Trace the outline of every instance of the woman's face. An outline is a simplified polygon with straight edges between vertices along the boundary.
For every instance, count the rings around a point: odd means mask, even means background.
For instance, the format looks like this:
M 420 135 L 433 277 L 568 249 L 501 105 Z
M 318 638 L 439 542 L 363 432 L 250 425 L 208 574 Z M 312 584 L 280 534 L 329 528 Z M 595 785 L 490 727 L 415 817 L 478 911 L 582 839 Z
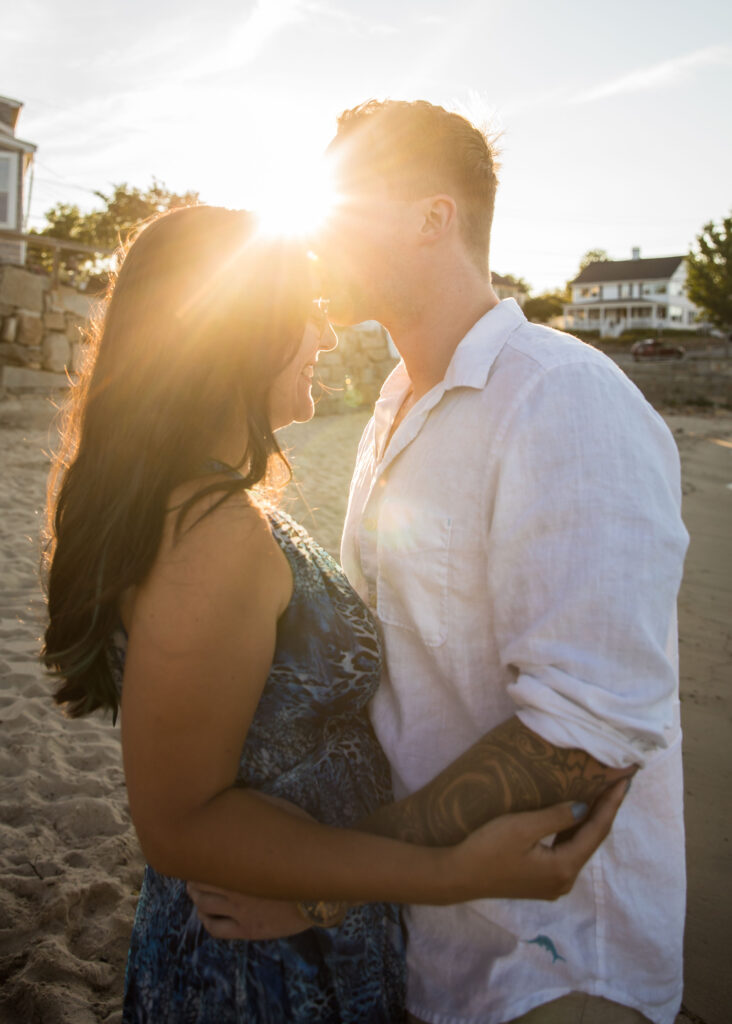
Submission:
M 307 422 L 314 414 L 314 405 L 311 391 L 315 367 L 319 352 L 332 350 L 337 345 L 337 338 L 327 318 L 325 311 L 314 304 L 313 313 L 308 320 L 299 348 L 294 357 L 275 379 L 270 392 L 269 409 L 271 428 L 275 430 L 294 422 Z

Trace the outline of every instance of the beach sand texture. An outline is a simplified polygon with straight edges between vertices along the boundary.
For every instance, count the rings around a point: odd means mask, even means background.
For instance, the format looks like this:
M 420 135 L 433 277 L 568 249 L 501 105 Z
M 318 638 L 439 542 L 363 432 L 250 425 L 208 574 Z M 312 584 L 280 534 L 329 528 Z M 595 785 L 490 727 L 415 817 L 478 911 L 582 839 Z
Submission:
M 50 701 L 50 686 L 36 662 L 44 611 L 38 581 L 38 537 L 52 435 L 49 425 L 52 411 L 46 398 L 26 396 L 0 402 L 0 1023 L 5 1024 L 90 1024 L 119 1022 L 125 955 L 143 863 L 127 810 L 117 728 L 106 718 L 66 720 Z M 670 416 L 683 459 L 686 515 L 693 540 L 681 602 L 681 638 L 688 795 L 690 882 L 686 1005 L 707 1024 L 723 1024 L 732 1005 L 727 956 L 730 910 L 730 769 L 727 755 L 730 733 L 729 663 L 732 652 L 732 568 L 728 519 L 732 498 L 732 416 Z M 353 458 L 366 415 L 358 413 L 341 417 L 324 417 L 282 432 L 281 439 L 291 447 L 295 477 L 284 506 L 336 555 Z

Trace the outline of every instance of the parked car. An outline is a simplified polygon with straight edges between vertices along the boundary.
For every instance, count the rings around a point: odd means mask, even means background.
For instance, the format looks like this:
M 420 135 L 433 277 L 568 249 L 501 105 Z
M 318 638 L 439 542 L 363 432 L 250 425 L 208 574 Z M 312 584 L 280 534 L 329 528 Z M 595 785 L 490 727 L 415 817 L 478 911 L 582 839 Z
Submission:
M 683 358 L 685 354 L 685 350 L 683 346 L 673 344 L 662 339 L 646 339 L 635 342 L 631 347 L 630 351 L 635 362 L 647 359 L 679 359 Z

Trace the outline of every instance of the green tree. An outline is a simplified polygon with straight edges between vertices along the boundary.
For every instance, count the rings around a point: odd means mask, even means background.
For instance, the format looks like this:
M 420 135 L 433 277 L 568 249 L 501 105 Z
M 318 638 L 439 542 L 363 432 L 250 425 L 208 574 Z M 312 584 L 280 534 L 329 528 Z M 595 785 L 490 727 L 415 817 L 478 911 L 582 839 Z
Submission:
M 565 292 L 553 291 L 555 292 L 545 292 L 538 296 L 527 299 L 523 307 L 523 312 L 530 321 L 544 324 L 549 322 L 552 318 L 563 315 L 563 304 L 569 300 Z
M 46 226 L 35 234 L 79 242 L 84 245 L 96 246 L 103 250 L 115 250 L 143 222 L 154 215 L 174 208 L 193 205 L 200 201 L 197 192 L 174 193 L 154 178 L 145 190 L 123 183 L 112 186 L 112 192 L 94 191 L 102 207 L 83 213 L 77 204 L 58 203 L 45 213 Z M 96 260 L 81 252 L 76 254 L 72 251 L 63 255 L 61 266 L 67 275 L 78 280 L 88 279 L 104 268 L 104 261 Z M 51 252 L 34 246 L 29 249 L 29 263 L 49 269 L 52 261 Z
M 732 213 L 717 225 L 713 222 L 705 224 L 687 258 L 687 295 L 703 312 L 708 320 L 721 330 L 732 333 Z
M 509 273 L 508 275 L 498 275 L 503 277 L 504 281 L 515 286 L 516 287 L 521 289 L 528 294 L 531 292 L 531 286 L 522 277 L 518 277 Z
M 579 267 L 578 274 L 593 262 L 602 262 L 610 260 L 609 254 L 603 249 L 598 248 L 594 249 L 588 250 L 582 258 Z

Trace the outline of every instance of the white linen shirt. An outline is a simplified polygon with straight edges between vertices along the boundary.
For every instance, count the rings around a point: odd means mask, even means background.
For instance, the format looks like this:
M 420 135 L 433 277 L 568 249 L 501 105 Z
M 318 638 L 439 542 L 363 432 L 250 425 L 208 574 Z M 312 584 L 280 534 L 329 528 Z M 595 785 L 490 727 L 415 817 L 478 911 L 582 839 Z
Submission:
M 685 886 L 677 656 L 676 601 L 688 537 L 680 517 L 679 457 L 673 440 L 662 419 L 612 361 L 573 337 L 529 323 L 510 298 L 488 312 L 459 343 L 443 380 L 412 406 L 384 451 L 391 424 L 410 386 L 403 362 L 389 376 L 361 440 L 343 536 L 342 563 L 352 584 L 377 615 L 383 633 L 387 670 L 372 705 L 372 723 L 391 763 L 397 800 L 420 788 L 497 724 L 516 713 L 525 725 L 558 746 L 581 748 L 609 766 L 641 765 L 610 836 L 582 872 L 572 892 L 555 902 L 487 900 L 450 907 L 408 908 L 408 1005 L 413 1014 L 433 1024 L 498 1024 L 577 989 L 634 1007 L 658 1024 L 672 1024 L 681 999 Z

